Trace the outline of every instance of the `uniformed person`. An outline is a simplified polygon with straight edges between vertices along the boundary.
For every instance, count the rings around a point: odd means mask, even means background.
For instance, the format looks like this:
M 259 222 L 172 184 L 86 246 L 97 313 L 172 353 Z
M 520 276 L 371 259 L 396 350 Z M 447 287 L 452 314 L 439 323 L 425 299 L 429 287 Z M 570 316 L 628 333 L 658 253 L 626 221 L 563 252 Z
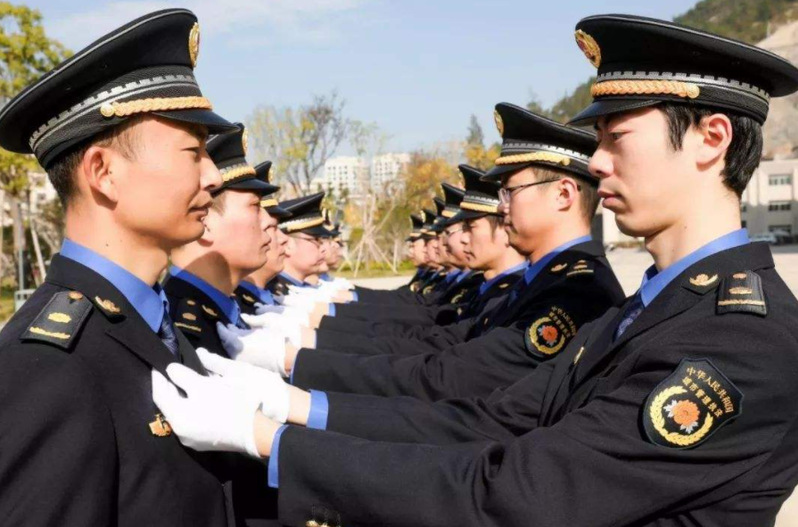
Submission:
M 492 178 L 514 179 L 509 184 L 519 204 L 505 225 L 512 246 L 528 256 L 533 264 L 526 272 L 525 280 L 499 304 L 490 304 L 477 315 L 446 326 L 416 326 L 397 333 L 383 326 L 357 328 L 365 334 L 334 331 L 333 322 L 322 323 L 315 335 L 308 332 L 303 339 L 304 348 L 321 348 L 345 352 L 372 354 L 407 354 L 434 353 L 479 337 L 496 328 L 516 326 L 520 330 L 527 330 L 542 317 L 561 319 L 557 335 L 573 336 L 575 328 L 599 315 L 623 299 L 623 292 L 604 255 L 603 246 L 590 238 L 590 223 L 597 206 L 596 179 L 587 171 L 587 160 L 597 144 L 592 134 L 553 122 L 517 106 L 501 102 L 495 109 L 504 139 L 499 165 L 491 171 Z M 531 145 L 547 144 L 552 150 L 563 149 L 576 153 L 566 166 L 535 157 L 528 161 Z M 470 211 L 500 210 L 498 191 L 491 197 L 485 188 L 474 194 L 473 205 L 462 203 Z M 557 191 L 564 185 L 568 186 L 568 207 L 563 207 Z M 552 315 L 547 311 L 554 305 L 563 313 Z M 288 363 L 295 350 L 288 348 Z M 539 324 L 534 331 L 541 331 L 544 324 Z M 323 359 L 304 357 L 312 362 Z M 542 342 L 536 334 L 532 341 Z M 592 301 L 587 301 L 587 295 L 593 295 Z
M 211 111 L 211 102 L 201 93 L 193 71 L 198 56 L 200 35 L 196 16 L 185 9 L 171 9 L 148 14 L 98 39 L 21 92 L 0 110 L 0 146 L 10 151 L 34 155 L 46 171 L 65 208 L 65 238 L 60 253 L 54 256 L 45 281 L 0 332 L 0 434 L 1 524 L 6 525 L 113 526 L 214 526 L 234 524 L 232 481 L 217 470 L 227 454 L 197 454 L 183 448 L 148 395 L 151 369 L 162 371 L 172 362 L 179 362 L 196 371 L 205 372 L 192 346 L 175 328 L 168 311 L 168 302 L 157 282 L 172 249 L 200 237 L 211 200 L 210 192 L 223 181 L 204 148 L 207 134 L 231 132 L 236 127 Z
M 233 292 L 248 274 L 261 268 L 266 262 L 274 229 L 267 229 L 277 222 L 261 203 L 279 189 L 258 177 L 255 169 L 246 160 L 247 132 L 241 124 L 237 132 L 211 138 L 208 142 L 208 152 L 221 174 L 224 183 L 212 191 L 213 202 L 205 223 L 205 230 L 200 239 L 175 249 L 171 255 L 172 264 L 163 286 L 170 303 L 170 314 L 176 325 L 196 348 L 200 347 L 227 356 L 216 330 L 217 321 L 243 328 L 248 327 L 241 317 L 241 311 Z M 289 216 L 287 210 L 272 206 L 270 211 L 284 218 Z
M 324 219 L 320 207 L 325 193 L 321 192 L 315 194 L 281 202 L 280 206 L 291 213 L 291 217 L 283 219 L 277 226 L 288 237 L 283 271 L 267 283 L 267 287 L 274 295 L 285 296 L 289 293 L 289 286 L 302 287 L 308 287 L 312 285 L 305 281 L 310 276 L 317 274 L 326 257 L 326 251 L 323 240 L 329 236 L 329 232 L 323 227 Z
M 281 208 L 274 194 L 264 195 L 261 201 L 261 206 L 265 208 L 271 218 L 268 223 L 266 230 L 271 240 L 267 251 L 266 262 L 262 267 L 246 276 L 234 291 L 234 295 L 242 314 L 249 315 L 255 315 L 262 306 L 275 306 L 275 299 L 271 292 L 266 288 L 266 284 L 282 270 L 284 265 L 285 252 L 288 238 L 277 226 L 279 219 L 290 216 L 289 212 Z M 269 177 L 272 161 L 267 161 L 255 166 L 256 176 L 262 181 L 270 183 Z
M 750 242 L 741 226 L 739 199 L 760 159 L 763 125 L 771 98 L 798 91 L 798 70 L 786 60 L 756 47 L 663 21 L 624 15 L 588 17 L 577 24 L 576 41 L 599 73 L 591 91 L 594 101 L 575 121 L 596 124 L 600 142 L 589 169 L 601 179 L 600 192 L 623 232 L 642 237 L 654 260 L 635 296 L 581 331 L 560 358 L 511 388 L 476 404 L 452 400 L 428 406 L 405 400 L 330 397 L 326 431 L 283 426 L 258 416 L 255 426 L 261 454 L 269 456 L 272 484 L 280 487 L 280 518 L 286 525 L 318 520 L 313 512 L 347 525 L 589 525 L 594 526 L 773 525 L 778 510 L 798 481 L 795 443 L 798 439 L 798 303 L 776 271 L 768 245 Z M 187 437 L 199 436 L 223 423 L 224 412 L 213 418 L 164 389 L 172 386 L 162 380 L 156 385 Z M 226 393 L 230 404 L 237 398 L 224 382 L 187 373 L 194 384 Z M 540 154 L 556 161 L 563 152 L 541 150 Z

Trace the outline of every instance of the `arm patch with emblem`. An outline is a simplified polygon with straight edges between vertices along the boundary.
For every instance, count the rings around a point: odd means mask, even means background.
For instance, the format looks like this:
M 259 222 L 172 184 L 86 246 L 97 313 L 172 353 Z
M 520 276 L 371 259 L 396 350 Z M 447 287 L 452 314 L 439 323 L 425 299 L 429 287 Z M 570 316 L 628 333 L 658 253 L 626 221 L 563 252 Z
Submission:
M 674 372 L 657 386 L 646 400 L 642 418 L 646 435 L 652 443 L 670 448 L 683 449 L 694 447 L 705 441 L 721 427 L 734 419 L 742 413 L 743 393 L 707 359 L 686 359 L 682 360 Z
M 763 317 L 767 315 L 767 308 L 761 280 L 758 274 L 752 271 L 741 271 L 723 279 L 718 288 L 717 314 L 739 312 L 755 314 Z
M 576 334 L 577 328 L 569 314 L 560 308 L 552 306 L 548 314 L 532 322 L 526 329 L 524 333 L 525 346 L 528 352 L 534 356 L 547 359 L 557 354 L 565 348 L 568 343 Z
M 63 291 L 54 295 L 37 316 L 20 338 L 24 342 L 31 342 L 35 341 L 44 342 L 66 350 L 70 348 L 92 309 L 93 305 L 82 293 L 75 291 Z

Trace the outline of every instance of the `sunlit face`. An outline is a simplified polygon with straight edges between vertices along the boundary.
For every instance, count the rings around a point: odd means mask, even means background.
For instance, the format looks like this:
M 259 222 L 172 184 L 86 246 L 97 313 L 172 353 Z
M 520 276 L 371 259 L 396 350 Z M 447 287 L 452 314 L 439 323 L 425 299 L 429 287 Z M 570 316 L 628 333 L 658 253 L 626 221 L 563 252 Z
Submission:
M 247 274 L 262 267 L 266 262 L 271 239 L 267 231 L 268 223 L 273 220 L 260 205 L 260 196 L 253 191 L 225 190 L 214 199 L 224 200 L 221 209 L 217 207 L 211 209 L 206 220 L 206 224 L 213 241 L 213 250 L 224 258 L 231 268 Z
M 426 256 L 427 262 L 434 265 L 438 265 L 441 263 L 439 257 L 439 252 L 438 247 L 439 241 L 436 237 L 426 241 Z
M 264 267 L 268 269 L 273 276 L 283 270 L 286 253 L 286 248 L 288 241 L 288 236 L 277 227 L 279 220 L 269 215 L 266 226 L 266 232 L 271 240 L 267 254 L 267 259 Z
M 685 214 L 685 208 L 693 206 L 689 198 L 695 191 L 696 166 L 695 154 L 698 143 L 695 130 L 688 130 L 682 149 L 675 152 L 670 144 L 665 113 L 655 108 L 647 108 L 599 119 L 596 126 L 599 142 L 599 147 L 591 159 L 589 167 L 592 174 L 600 178 L 598 194 L 603 198 L 603 206 L 614 213 L 620 231 L 632 236 L 649 237 L 674 224 Z
M 287 260 L 296 271 L 306 276 L 319 273 L 325 261 L 326 255 L 323 239 L 301 232 L 289 234 L 286 254 Z
M 334 271 L 338 269 L 340 265 L 342 258 L 342 247 L 337 241 L 331 240 L 328 246 L 328 250 L 326 258 L 326 263 L 330 271 Z
M 556 219 L 558 185 L 557 178 L 539 178 L 533 166 L 504 177 L 501 185 L 510 191 L 509 201 L 503 202 L 500 209 L 504 215 L 504 225 L 511 245 L 519 252 L 526 255 L 531 254 L 539 244 L 544 235 L 551 230 Z M 543 181 L 552 181 L 532 186 L 524 186 L 534 183 L 539 183 Z
M 463 267 L 467 265 L 467 260 L 464 245 L 462 241 L 463 233 L 463 223 L 461 222 L 456 224 L 448 226 L 443 233 L 442 239 L 446 247 L 449 258 L 453 265 L 459 267 Z
M 464 230 L 462 239 L 469 268 L 480 270 L 487 270 L 493 268 L 508 248 L 508 235 L 501 227 L 494 230 L 489 220 L 485 217 L 467 220 L 464 224 Z
M 131 127 L 128 133 L 135 134 L 136 151 L 131 160 L 112 148 L 110 167 L 117 197 L 114 207 L 114 213 L 119 222 L 142 237 L 148 238 L 170 250 L 195 240 L 201 236 L 204 229 L 203 222 L 208 214 L 211 203 L 211 190 L 222 183 L 220 173 L 205 150 L 205 141 L 207 134 L 203 127 L 190 126 L 155 117 L 147 117 Z
M 416 239 L 411 242 L 410 251 L 411 258 L 416 266 L 421 266 L 426 264 L 428 260 L 426 254 L 426 246 L 425 241 L 421 238 Z

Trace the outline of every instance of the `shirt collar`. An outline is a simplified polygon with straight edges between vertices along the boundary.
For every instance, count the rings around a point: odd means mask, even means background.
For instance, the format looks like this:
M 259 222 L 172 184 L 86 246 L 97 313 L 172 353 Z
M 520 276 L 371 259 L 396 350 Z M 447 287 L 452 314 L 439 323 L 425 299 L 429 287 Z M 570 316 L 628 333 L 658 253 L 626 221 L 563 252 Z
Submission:
M 697 262 L 721 251 L 744 245 L 750 242 L 747 229 L 737 229 L 712 241 L 660 271 L 653 265 L 645 271 L 639 291 L 643 304 L 646 308 L 667 285 L 688 268 Z
M 456 268 L 451 271 L 450 270 L 444 279 L 447 283 L 450 283 L 460 276 L 463 272 L 461 269 L 456 269 Z
M 284 271 L 281 271 L 278 275 L 289 282 L 293 285 L 300 287 L 317 287 L 305 282 L 301 281 L 291 276 Z
M 200 290 L 211 299 L 232 324 L 239 324 L 240 309 L 234 298 L 227 296 L 216 288 L 200 278 L 188 271 L 175 266 L 171 266 L 169 271 L 171 276 L 182 280 L 192 285 Z
M 60 251 L 60 255 L 88 267 L 108 280 L 127 300 L 154 332 L 158 332 L 165 312 L 168 310 L 168 300 L 159 284 L 149 285 L 122 267 L 97 253 L 77 243 L 65 238 Z
M 468 271 L 462 271 L 457 277 L 455 281 L 457 283 L 459 283 L 469 276 L 473 274 L 473 273 L 472 269 Z
M 525 284 L 530 284 L 547 264 L 558 255 L 568 249 L 576 245 L 593 240 L 589 234 L 572 240 L 554 249 L 539 260 L 528 267 L 524 275 Z
M 275 303 L 272 293 L 268 290 L 262 289 L 254 284 L 245 280 L 238 285 L 251 293 L 262 303 L 268 305 L 274 305 Z
M 321 273 L 319 276 L 321 281 L 322 280 L 328 282 L 334 281 L 331 275 L 329 273 L 325 272 L 326 273 Z
M 507 269 L 499 274 L 495 276 L 491 279 L 484 282 L 480 285 L 479 292 L 480 296 L 486 292 L 495 282 L 504 277 L 510 274 L 520 271 L 524 269 L 529 265 L 529 261 L 525 261 L 517 265 Z

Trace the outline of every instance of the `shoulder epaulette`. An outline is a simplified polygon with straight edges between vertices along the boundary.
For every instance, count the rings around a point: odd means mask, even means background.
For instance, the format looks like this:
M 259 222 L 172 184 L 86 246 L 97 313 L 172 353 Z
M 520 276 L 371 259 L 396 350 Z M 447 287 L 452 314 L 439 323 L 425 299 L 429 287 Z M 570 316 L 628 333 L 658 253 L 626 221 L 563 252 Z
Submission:
M 235 292 L 236 296 L 244 303 L 248 305 L 253 306 L 257 301 L 252 295 L 247 292 Z
M 595 262 L 591 260 L 590 261 L 582 259 L 572 264 L 569 269 L 565 270 L 566 277 L 587 276 L 592 276 L 595 271 Z
M 718 287 L 717 306 L 717 314 L 738 312 L 755 314 L 763 317 L 767 315 L 767 307 L 761 281 L 761 277 L 752 270 L 738 272 L 724 278 Z
M 92 309 L 93 305 L 82 293 L 75 291 L 63 291 L 55 294 L 33 321 L 20 338 L 23 342 L 39 341 L 54 345 L 65 350 L 69 350 Z
M 196 301 L 190 298 L 183 298 L 177 306 L 176 314 L 174 318 L 174 326 L 187 333 L 197 335 L 202 333 L 203 329 L 203 325 L 201 321 L 204 317 L 200 304 Z

